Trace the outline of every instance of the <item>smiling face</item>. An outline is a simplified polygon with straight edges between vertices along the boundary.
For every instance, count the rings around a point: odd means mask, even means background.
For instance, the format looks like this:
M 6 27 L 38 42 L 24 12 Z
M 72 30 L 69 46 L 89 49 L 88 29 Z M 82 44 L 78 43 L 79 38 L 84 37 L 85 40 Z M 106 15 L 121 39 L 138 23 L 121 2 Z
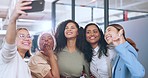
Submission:
M 105 39 L 108 44 L 112 44 L 114 38 L 118 36 L 119 35 L 118 32 L 119 32 L 116 28 L 112 26 L 108 26 L 106 29 L 105 35 Z
M 31 49 L 32 44 L 32 40 L 30 35 L 27 29 L 21 29 L 17 31 L 16 42 L 18 50 L 25 50 L 25 52 Z
M 93 46 L 96 45 L 97 47 L 98 43 L 98 42 L 100 38 L 100 34 L 98 28 L 94 25 L 89 25 L 86 30 L 86 34 L 85 32 L 86 36 L 86 40 Z
M 71 22 L 67 24 L 65 28 L 64 34 L 67 39 L 76 38 L 78 34 L 78 29 L 74 23 Z
M 44 47 L 45 45 L 49 45 L 52 50 L 54 46 L 54 41 L 51 35 L 52 34 L 46 33 L 45 33 L 40 37 L 39 44 L 40 48 L 43 52 L 44 51 Z

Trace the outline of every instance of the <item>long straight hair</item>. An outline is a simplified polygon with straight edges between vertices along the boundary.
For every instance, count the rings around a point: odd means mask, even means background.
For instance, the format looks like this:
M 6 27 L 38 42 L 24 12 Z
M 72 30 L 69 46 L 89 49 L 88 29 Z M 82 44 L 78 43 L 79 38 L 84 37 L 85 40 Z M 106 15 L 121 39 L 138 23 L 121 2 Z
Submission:
M 103 55 L 107 56 L 107 44 L 104 38 L 104 35 L 102 31 L 98 26 L 98 25 L 94 23 L 90 23 L 86 25 L 84 30 L 85 36 L 85 40 L 87 44 L 88 47 L 87 48 L 93 49 L 89 42 L 87 42 L 86 37 L 86 30 L 89 26 L 93 25 L 96 26 L 99 32 L 100 36 L 100 38 L 98 42 L 99 50 L 98 49 L 99 54 L 98 58 L 99 58 Z

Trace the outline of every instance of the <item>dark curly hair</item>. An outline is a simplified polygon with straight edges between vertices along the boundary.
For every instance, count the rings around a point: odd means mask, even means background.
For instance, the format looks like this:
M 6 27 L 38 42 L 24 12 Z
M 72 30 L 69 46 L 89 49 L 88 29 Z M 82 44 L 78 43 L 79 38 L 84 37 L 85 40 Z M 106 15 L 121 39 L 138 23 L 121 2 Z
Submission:
M 76 26 L 78 30 L 78 34 L 79 33 L 76 40 L 76 47 L 83 53 L 86 60 L 88 61 L 89 59 L 86 57 L 87 53 L 88 52 L 83 52 L 86 50 L 82 49 L 85 47 L 83 47 L 84 45 L 83 41 L 84 43 L 84 35 L 83 28 L 81 27 L 79 27 L 78 23 L 74 22 L 76 21 L 70 20 L 66 20 L 62 22 L 58 25 L 55 35 L 55 36 L 57 44 L 56 49 L 55 47 L 55 52 L 57 52 L 57 53 L 64 49 L 67 44 L 67 39 L 64 34 L 64 32 L 65 28 L 68 23 L 74 23 Z

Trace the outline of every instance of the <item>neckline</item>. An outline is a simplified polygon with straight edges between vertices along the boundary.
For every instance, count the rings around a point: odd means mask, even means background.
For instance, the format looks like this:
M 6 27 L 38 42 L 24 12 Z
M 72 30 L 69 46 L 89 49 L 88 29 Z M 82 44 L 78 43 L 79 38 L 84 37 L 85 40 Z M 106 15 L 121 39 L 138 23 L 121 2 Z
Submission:
M 93 49 L 93 56 L 95 56 L 99 54 L 98 49 L 99 51 L 99 46 L 97 46 L 97 47 Z

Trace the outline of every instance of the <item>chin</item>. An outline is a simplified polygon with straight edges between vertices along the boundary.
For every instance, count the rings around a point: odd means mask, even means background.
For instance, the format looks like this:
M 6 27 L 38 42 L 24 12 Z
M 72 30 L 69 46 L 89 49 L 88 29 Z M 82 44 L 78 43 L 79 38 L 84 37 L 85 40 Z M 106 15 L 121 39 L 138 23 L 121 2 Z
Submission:
M 105 41 L 109 44 L 111 44 L 113 42 L 111 41 Z
M 96 42 L 88 42 L 91 44 L 99 44 Z
M 30 50 L 32 48 L 30 47 L 22 47 L 26 50 Z

